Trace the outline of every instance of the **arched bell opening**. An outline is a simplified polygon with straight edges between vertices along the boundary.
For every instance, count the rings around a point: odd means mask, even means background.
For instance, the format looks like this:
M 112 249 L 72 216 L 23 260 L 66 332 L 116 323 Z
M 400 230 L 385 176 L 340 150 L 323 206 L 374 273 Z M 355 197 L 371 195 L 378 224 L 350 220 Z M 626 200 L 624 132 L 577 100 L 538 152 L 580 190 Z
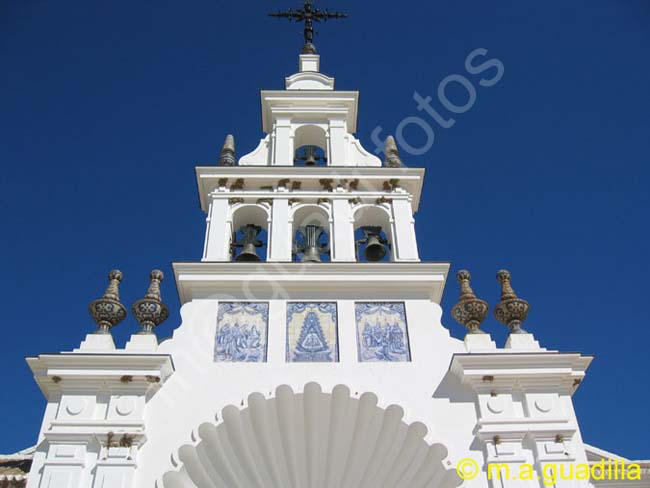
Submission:
M 356 254 L 358 262 L 387 262 L 393 260 L 393 236 L 392 227 L 389 214 L 382 208 L 375 206 L 361 206 L 354 214 L 354 233 Z
M 268 212 L 264 209 L 257 205 L 244 205 L 234 210 L 232 217 L 231 255 L 231 259 L 236 262 L 259 262 L 267 260 L 268 250 Z
M 317 125 L 304 125 L 296 129 L 294 136 L 294 165 L 299 166 L 328 166 L 327 142 L 327 138 L 325 129 Z
M 292 251 L 293 261 L 300 262 L 330 262 L 330 220 L 328 212 L 320 206 L 314 205 L 305 205 L 296 210 L 293 215 L 292 226 L 292 234 L 293 238 L 292 247 Z
M 372 487 L 397 488 L 454 488 L 463 483 L 454 468 L 445 466 L 444 461 L 448 454 L 447 448 L 441 443 L 429 444 L 425 439 L 427 428 L 422 422 L 406 423 L 403 409 L 397 405 L 380 408 L 376 394 L 364 393 L 357 398 L 352 396 L 349 388 L 343 385 L 335 386 L 330 394 L 323 391 L 318 383 L 307 383 L 302 393 L 296 393 L 287 385 L 279 386 L 271 398 L 256 392 L 249 396 L 245 407 L 228 406 L 216 415 L 216 422 L 203 423 L 195 431 L 194 444 L 182 446 L 173 457 L 176 468 L 163 474 L 161 488 L 232 488 L 239 487 L 262 488 L 285 488 L 290 487 L 313 488 L 327 486 L 368 488 Z

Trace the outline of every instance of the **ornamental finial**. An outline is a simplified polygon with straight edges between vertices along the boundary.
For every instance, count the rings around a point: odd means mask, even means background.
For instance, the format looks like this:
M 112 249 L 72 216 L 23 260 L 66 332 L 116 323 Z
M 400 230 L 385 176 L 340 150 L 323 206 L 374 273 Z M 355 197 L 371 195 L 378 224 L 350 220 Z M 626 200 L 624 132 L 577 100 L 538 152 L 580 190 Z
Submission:
M 386 138 L 384 151 L 385 155 L 385 165 L 389 167 L 400 167 L 403 165 L 401 160 L 397 146 L 394 137 L 390 135 Z
M 236 164 L 235 155 L 235 146 L 234 135 L 228 134 L 225 139 L 220 155 L 219 164 L 221 166 L 233 166 Z
M 511 285 L 511 276 L 508 270 L 500 270 L 497 274 L 497 279 L 501 284 L 501 299 L 494 309 L 494 315 L 497 320 L 505 325 L 510 329 L 510 333 L 518 334 L 527 333 L 522 327 L 522 325 L 527 316 L 530 307 L 527 301 L 518 297 L 513 289 Z
M 126 309 L 120 301 L 119 294 L 119 284 L 124 276 L 120 270 L 112 270 L 108 276 L 109 284 L 102 298 L 97 299 L 91 302 L 89 306 L 89 312 L 93 319 L 98 324 L 98 330 L 94 333 L 99 334 L 110 334 L 110 329 L 126 318 Z
M 131 310 L 142 329 L 139 334 L 152 334 L 154 328 L 166 320 L 169 315 L 169 311 L 166 305 L 161 302 L 160 282 L 165 278 L 163 272 L 159 270 L 153 270 L 150 274 L 150 283 L 147 291 L 144 297 L 133 304 Z
M 483 334 L 484 332 L 480 329 L 480 325 L 486 317 L 488 313 L 489 307 L 487 302 L 476 297 L 470 285 L 471 275 L 467 270 L 462 270 L 457 273 L 456 277 L 461 286 L 459 302 L 453 307 L 451 312 L 454 319 L 468 329 L 468 334 Z

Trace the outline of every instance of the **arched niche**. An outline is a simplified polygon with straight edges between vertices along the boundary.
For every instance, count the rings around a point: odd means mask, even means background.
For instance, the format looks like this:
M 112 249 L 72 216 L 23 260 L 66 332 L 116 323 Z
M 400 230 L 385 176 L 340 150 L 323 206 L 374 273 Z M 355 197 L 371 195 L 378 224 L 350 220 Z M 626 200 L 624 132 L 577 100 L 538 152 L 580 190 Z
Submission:
M 261 261 L 266 261 L 268 256 L 269 228 L 270 217 L 269 210 L 264 206 L 260 204 L 239 204 L 232 208 L 231 219 L 231 259 L 235 260 L 238 255 L 241 251 L 241 248 L 235 248 L 234 243 L 242 240 L 242 226 L 250 225 L 260 226 L 261 230 L 257 237 L 263 244 L 255 250 Z
M 330 260 L 332 243 L 331 238 L 332 233 L 331 231 L 332 225 L 330 212 L 328 206 L 327 209 L 324 205 L 310 204 L 299 204 L 293 210 L 291 217 L 292 243 L 295 244 L 297 238 L 300 239 L 299 232 L 300 229 L 312 225 L 321 226 L 325 234 L 321 236 L 320 243 L 325 244 L 330 247 L 330 252 L 321 254 L 321 259 L 324 263 Z M 298 261 L 302 260 L 300 254 L 292 256 L 294 260 Z
M 312 155 L 316 166 L 327 166 L 329 159 L 326 128 L 318 124 L 305 124 L 296 128 L 293 139 L 294 145 L 294 165 L 301 166 L 308 165 L 306 161 L 310 154 Z
M 443 463 L 448 453 L 447 448 L 440 443 L 430 444 L 424 439 L 428 428 L 421 422 L 407 423 L 404 419 L 404 410 L 396 404 L 380 408 L 376 394 L 366 392 L 355 399 L 347 386 L 335 386 L 330 394 L 322 391 L 318 383 L 307 383 L 302 393 L 296 393 L 287 385 L 280 386 L 270 398 L 260 393 L 252 393 L 244 406 L 227 406 L 215 417 L 215 421 L 200 424 L 193 435 L 194 442 L 182 446 L 172 458 L 175 468 L 164 474 L 157 484 L 158 488 L 285 488 L 289 487 L 312 488 L 327 486 L 365 488 L 455 488 L 462 482 L 453 468 L 448 469 Z
M 386 239 L 387 243 L 386 248 L 386 255 L 381 261 L 394 261 L 394 232 L 392 218 L 388 210 L 382 206 L 374 204 L 363 204 L 358 206 L 353 210 L 354 228 L 355 244 L 365 236 L 362 227 L 382 227 L 381 237 Z M 365 245 L 357 245 L 357 260 L 363 262 L 368 260 L 364 257 Z

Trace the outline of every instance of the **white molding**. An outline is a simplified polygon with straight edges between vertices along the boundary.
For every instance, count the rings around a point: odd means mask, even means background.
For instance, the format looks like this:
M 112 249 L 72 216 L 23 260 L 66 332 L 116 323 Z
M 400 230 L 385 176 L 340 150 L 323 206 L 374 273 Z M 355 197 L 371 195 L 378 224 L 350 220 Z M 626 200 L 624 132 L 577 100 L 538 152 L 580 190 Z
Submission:
M 224 296 L 245 298 L 246 293 L 254 294 L 253 298 L 270 297 L 281 298 L 278 293 L 286 293 L 290 296 L 298 296 L 311 293 L 315 297 L 326 298 L 335 297 L 341 299 L 348 297 L 369 298 L 390 298 L 396 300 L 418 297 L 439 303 L 442 295 L 450 265 L 446 263 L 335 263 L 235 263 L 204 262 L 200 263 L 172 263 L 181 305 L 194 299 Z
M 158 354 L 126 354 L 120 353 L 102 354 L 63 353 L 59 354 L 45 354 L 34 357 L 28 357 L 26 360 L 34 375 L 36 381 L 46 398 L 66 392 L 83 391 L 112 388 L 130 392 L 138 391 L 151 393 L 159 389 L 173 372 L 174 368 L 171 356 Z M 123 377 L 130 377 L 128 384 L 123 381 Z
M 244 190 L 237 192 L 237 197 L 250 192 L 259 198 L 279 197 L 279 192 L 259 191 L 260 186 L 276 185 L 278 180 L 285 179 L 300 181 L 302 186 L 300 191 L 281 192 L 288 197 L 300 197 L 301 192 L 320 192 L 319 196 L 323 196 L 319 179 L 348 180 L 359 179 L 363 185 L 358 191 L 340 193 L 350 198 L 361 195 L 371 195 L 380 194 L 387 197 L 387 193 L 383 188 L 383 182 L 398 178 L 400 187 L 407 193 L 392 192 L 389 197 L 397 197 L 406 194 L 412 197 L 413 212 L 418 210 L 425 173 L 424 168 L 395 168 L 338 166 L 316 167 L 274 166 L 235 166 L 231 167 L 199 166 L 195 169 L 201 207 L 204 212 L 208 211 L 212 192 L 219 188 L 219 180 L 227 177 L 230 184 L 241 177 L 245 182 Z M 235 192 L 221 192 L 226 197 L 235 197 Z M 327 192 L 327 197 L 335 197 L 338 192 Z
M 292 118 L 321 118 L 332 115 L 342 116 L 346 120 L 349 133 L 355 133 L 357 129 L 357 119 L 359 91 L 305 90 L 262 90 L 260 95 L 262 107 L 262 130 L 267 133 L 273 132 L 273 121 L 277 115 L 286 115 Z
M 541 352 L 507 352 L 510 350 L 498 349 L 493 352 L 460 354 L 455 354 L 452 358 L 449 370 L 465 383 L 470 385 L 478 391 L 488 391 L 497 387 L 506 388 L 520 388 L 532 391 L 539 389 L 573 394 L 585 376 L 587 369 L 594 357 L 577 353 Z

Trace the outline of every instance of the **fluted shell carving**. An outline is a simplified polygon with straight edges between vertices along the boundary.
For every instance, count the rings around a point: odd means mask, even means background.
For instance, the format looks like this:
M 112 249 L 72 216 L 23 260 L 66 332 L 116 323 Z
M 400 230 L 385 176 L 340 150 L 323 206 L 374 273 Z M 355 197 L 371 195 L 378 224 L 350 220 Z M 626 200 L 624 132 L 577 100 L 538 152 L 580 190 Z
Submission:
M 89 312 L 93 319 L 98 324 L 97 334 L 106 334 L 110 333 L 110 329 L 126 318 L 127 310 L 120 301 L 119 292 L 119 285 L 123 277 L 122 271 L 116 270 L 112 270 L 108 276 L 109 284 L 102 298 L 97 299 L 91 302 L 89 306 Z
M 470 273 L 466 270 L 462 270 L 457 273 L 456 277 L 461 286 L 459 302 L 453 307 L 451 312 L 454 319 L 459 323 L 467 328 L 469 334 L 483 334 L 484 332 L 480 329 L 480 325 L 487 316 L 489 309 L 488 303 L 485 301 L 476 297 L 470 285 L 471 277 Z
M 267 488 L 314 488 L 327 486 L 365 488 L 454 488 L 462 483 L 453 467 L 448 469 L 443 463 L 448 451 L 442 444 L 429 445 L 424 439 L 428 428 L 420 422 L 408 424 L 404 419 L 404 410 L 396 404 L 381 408 L 374 393 L 365 393 L 357 398 L 352 397 L 348 388 L 342 385 L 335 386 L 331 393 L 325 393 L 317 383 L 308 383 L 302 393 L 296 393 L 287 385 L 279 386 L 271 399 L 258 392 L 249 396 L 246 406 L 227 406 L 216 416 L 219 421 L 201 424 L 193 433 L 193 443 L 182 446 L 172 458 L 176 468 L 164 474 L 160 484 L 161 488 L 232 488 L 236 487 Z
M 162 302 L 160 288 L 160 284 L 164 277 L 163 271 L 158 270 L 153 270 L 150 274 L 150 282 L 148 290 L 144 297 L 133 304 L 131 309 L 134 316 L 142 328 L 140 334 L 151 334 L 155 328 L 167 319 L 169 315 L 169 311 L 166 305 Z
M 528 333 L 521 327 L 528 314 L 530 306 L 527 301 L 518 297 L 513 289 L 511 285 L 511 274 L 506 270 L 500 270 L 497 274 L 497 279 L 501 285 L 501 299 L 494 309 L 494 315 L 497 320 L 505 325 L 510 329 L 510 333 L 518 334 L 521 333 Z

